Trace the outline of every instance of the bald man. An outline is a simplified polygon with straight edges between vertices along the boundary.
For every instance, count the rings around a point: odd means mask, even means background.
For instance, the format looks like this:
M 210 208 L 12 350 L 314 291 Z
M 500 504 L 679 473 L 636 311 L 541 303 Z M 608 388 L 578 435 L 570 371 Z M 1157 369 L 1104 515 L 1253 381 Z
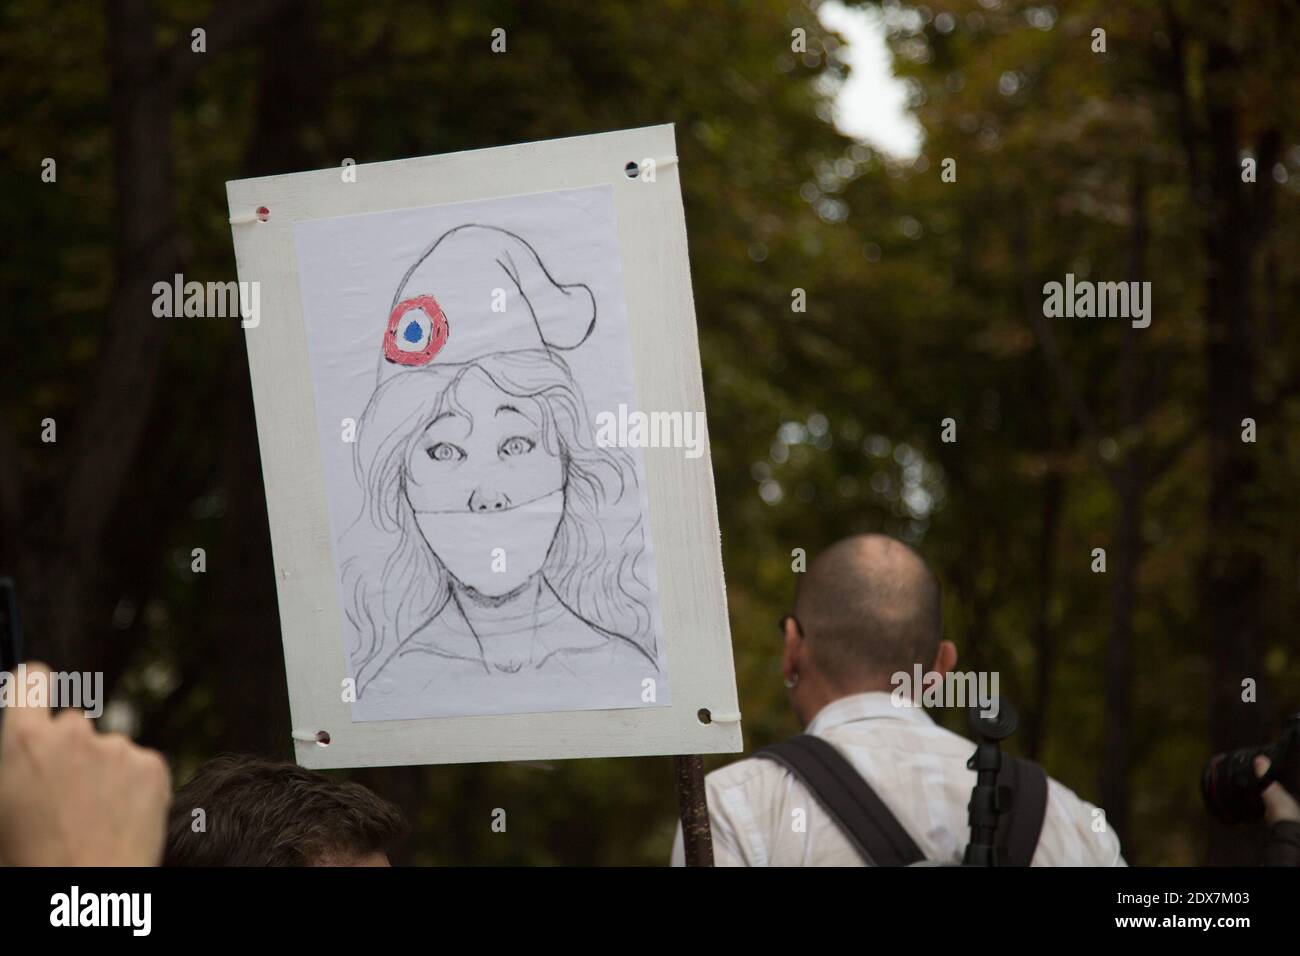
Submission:
M 958 660 L 954 643 L 942 639 L 940 589 L 937 579 L 917 553 L 903 543 L 881 535 L 860 535 L 840 541 L 819 556 L 798 582 L 794 611 L 782 620 L 784 651 L 782 669 L 792 708 L 807 733 L 830 743 L 869 785 L 928 860 L 960 864 L 970 836 L 967 807 L 977 775 L 965 766 L 976 744 L 936 725 L 923 708 L 897 692 L 899 674 L 912 675 L 917 665 L 940 676 L 950 673 Z M 709 774 L 706 781 L 716 866 L 857 866 L 865 863 L 855 846 L 797 776 L 774 760 L 751 757 Z M 1057 782 L 1048 779 L 1046 809 L 1031 865 L 1123 865 L 1119 842 L 1100 811 Z M 684 862 L 680 827 L 672 856 L 675 866 Z

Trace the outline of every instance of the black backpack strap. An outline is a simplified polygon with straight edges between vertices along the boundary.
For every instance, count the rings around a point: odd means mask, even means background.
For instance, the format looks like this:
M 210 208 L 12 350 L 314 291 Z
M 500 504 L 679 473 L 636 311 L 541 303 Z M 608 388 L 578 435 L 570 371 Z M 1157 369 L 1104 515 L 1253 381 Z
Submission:
M 999 786 L 1010 786 L 1013 796 L 1009 813 L 1003 815 L 999 822 L 997 839 L 1002 865 L 1013 866 L 1029 866 L 1036 850 L 1045 817 L 1048 794 L 1048 778 L 1042 767 L 1030 761 L 1004 755 L 998 778 Z
M 757 751 L 754 756 L 776 761 L 800 779 L 855 847 L 868 865 L 885 866 L 905 866 L 926 859 L 922 852 L 870 786 L 837 749 L 826 741 L 812 735 L 799 735 Z

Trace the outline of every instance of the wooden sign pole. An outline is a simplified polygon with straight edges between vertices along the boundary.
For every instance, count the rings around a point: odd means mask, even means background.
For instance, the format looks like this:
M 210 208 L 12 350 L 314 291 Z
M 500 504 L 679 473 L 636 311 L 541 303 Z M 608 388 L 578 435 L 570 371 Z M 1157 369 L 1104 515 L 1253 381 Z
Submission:
M 686 866 L 714 866 L 714 861 L 703 769 L 702 757 L 698 755 L 679 755 L 673 757 Z

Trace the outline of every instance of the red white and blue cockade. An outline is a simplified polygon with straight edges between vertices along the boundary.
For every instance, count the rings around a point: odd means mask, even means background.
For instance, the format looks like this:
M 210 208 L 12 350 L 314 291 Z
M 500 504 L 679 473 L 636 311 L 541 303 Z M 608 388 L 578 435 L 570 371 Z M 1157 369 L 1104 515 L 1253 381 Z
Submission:
M 392 310 L 384 338 L 384 352 L 386 360 L 397 365 L 418 367 L 429 363 L 447 341 L 449 330 L 446 318 L 438 302 L 429 294 L 401 300 Z

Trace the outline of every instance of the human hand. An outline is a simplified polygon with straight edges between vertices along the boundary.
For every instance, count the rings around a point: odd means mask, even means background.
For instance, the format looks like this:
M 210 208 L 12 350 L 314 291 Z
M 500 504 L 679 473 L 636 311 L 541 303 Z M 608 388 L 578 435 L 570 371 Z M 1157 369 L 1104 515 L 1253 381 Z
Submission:
M 165 760 L 158 752 L 136 746 L 123 734 L 100 734 L 79 710 L 66 710 L 54 715 L 44 706 L 6 707 L 0 729 L 0 863 L 12 866 L 151 866 L 160 863 L 165 838 L 167 811 L 171 802 L 171 779 Z M 26 667 L 29 679 L 36 672 L 50 673 L 45 665 L 29 662 Z
M 1300 804 L 1280 781 L 1274 781 L 1260 793 L 1265 806 L 1265 822 L 1270 825 L 1282 821 L 1300 822 Z M 1268 758 L 1261 755 L 1254 759 L 1254 768 L 1257 777 L 1263 777 L 1268 771 L 1271 764 Z

